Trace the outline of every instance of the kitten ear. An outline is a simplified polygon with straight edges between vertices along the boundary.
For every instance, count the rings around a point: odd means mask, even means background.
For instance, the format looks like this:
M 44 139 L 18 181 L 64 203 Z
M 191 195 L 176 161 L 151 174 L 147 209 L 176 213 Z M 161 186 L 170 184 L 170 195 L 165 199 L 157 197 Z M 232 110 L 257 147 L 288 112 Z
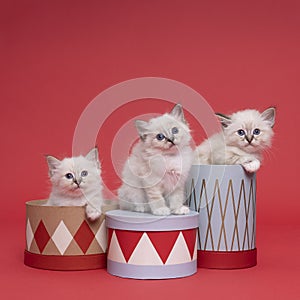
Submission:
M 48 155 L 47 154 L 46 159 L 48 164 L 49 172 L 49 176 L 52 177 L 54 173 L 54 172 L 59 166 L 61 162 L 60 160 L 52 156 Z
M 85 157 L 88 160 L 96 163 L 97 168 L 100 169 L 99 156 L 98 150 L 97 146 L 93 148 L 92 148 Z
M 230 117 L 227 116 L 223 114 L 219 113 L 215 113 L 215 114 L 220 122 L 223 128 L 224 128 L 228 127 L 231 123 L 232 122 L 230 118 Z
M 275 107 L 271 107 L 267 109 L 263 112 L 262 111 L 261 117 L 266 121 L 270 123 L 271 129 L 274 126 L 275 122 L 276 109 Z
M 145 121 L 139 120 L 135 120 L 135 125 L 136 127 L 140 137 L 142 141 L 144 141 L 146 137 L 146 135 L 148 128 L 148 123 Z
M 176 104 L 170 113 L 170 115 L 171 115 L 178 120 L 184 123 L 186 123 L 184 116 L 183 109 L 181 104 Z

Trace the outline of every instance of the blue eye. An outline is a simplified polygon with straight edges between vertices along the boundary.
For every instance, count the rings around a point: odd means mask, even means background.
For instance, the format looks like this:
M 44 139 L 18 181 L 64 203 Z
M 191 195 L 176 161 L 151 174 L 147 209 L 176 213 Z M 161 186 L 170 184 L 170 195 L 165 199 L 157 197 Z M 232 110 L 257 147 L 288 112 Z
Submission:
M 73 179 L 73 174 L 72 173 L 68 173 L 64 175 L 66 176 L 65 177 L 68 179 Z
M 237 131 L 238 135 L 243 136 L 245 135 L 245 131 L 241 129 Z
M 86 177 L 88 175 L 88 171 L 85 170 L 81 172 L 81 176 L 84 177 Z
M 172 130 L 172 134 L 177 134 L 179 131 L 177 127 L 173 127 Z
M 166 137 L 162 134 L 160 133 L 156 135 L 156 139 L 160 141 L 164 139 Z
M 260 129 L 257 128 L 253 130 L 253 134 L 255 135 L 259 135 L 260 133 Z

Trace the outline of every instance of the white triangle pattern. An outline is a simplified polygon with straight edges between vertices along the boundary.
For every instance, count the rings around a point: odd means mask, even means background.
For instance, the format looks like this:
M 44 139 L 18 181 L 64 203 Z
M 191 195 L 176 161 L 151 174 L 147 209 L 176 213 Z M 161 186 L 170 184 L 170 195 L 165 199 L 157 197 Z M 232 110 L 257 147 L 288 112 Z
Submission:
M 71 242 L 73 238 L 72 234 L 69 231 L 63 221 L 61 221 L 55 231 L 51 238 L 55 244 L 61 254 L 62 256 Z
M 137 265 L 164 265 L 161 259 L 151 241 L 146 233 L 144 233 L 138 243 L 136 247 L 131 255 L 129 259 L 128 264 Z M 180 264 L 189 262 L 193 261 L 197 259 L 197 237 L 195 243 L 192 260 L 187 244 L 181 231 L 173 247 L 165 264 L 168 265 Z M 123 254 L 116 235 L 114 230 L 113 232 L 108 252 L 108 259 L 114 261 L 127 264 Z
M 147 234 L 145 233 L 144 233 L 139 241 L 130 258 L 128 262 L 129 264 L 138 265 L 163 265 L 163 263 L 152 243 Z
M 198 241 L 197 234 L 196 236 L 195 245 L 193 254 L 192 261 L 197 260 L 197 256 L 198 246 L 197 239 Z
M 122 263 L 126 263 L 126 261 L 123 254 L 116 236 L 116 235 L 114 230 L 111 239 L 109 248 L 108 253 L 107 259 L 113 261 Z
M 34 235 L 29 219 L 27 220 L 26 231 L 26 235 L 27 249 L 29 250 L 34 237 Z
M 105 224 L 105 219 L 100 226 L 100 227 L 95 236 L 96 239 L 103 251 L 105 252 L 107 248 L 107 232 Z
M 189 250 L 187 246 L 183 235 L 181 231 L 172 249 L 166 262 L 166 265 L 180 264 L 183 263 L 191 262 L 191 258 Z

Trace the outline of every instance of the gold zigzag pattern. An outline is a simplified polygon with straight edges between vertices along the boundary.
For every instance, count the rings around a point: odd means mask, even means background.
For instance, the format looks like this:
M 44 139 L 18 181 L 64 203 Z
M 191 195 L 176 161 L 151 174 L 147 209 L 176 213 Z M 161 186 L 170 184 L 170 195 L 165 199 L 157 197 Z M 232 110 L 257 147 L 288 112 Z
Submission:
M 228 251 L 227 241 L 226 236 L 225 223 L 224 225 L 226 213 L 228 202 L 228 194 L 229 190 L 227 191 L 226 202 L 225 200 L 224 212 L 222 208 L 222 203 L 220 193 L 220 189 L 218 181 L 216 181 L 216 185 L 218 182 L 218 193 L 219 203 L 220 211 L 222 222 L 221 227 L 218 244 L 217 251 L 221 250 L 220 249 L 220 247 L 222 235 L 223 232 L 223 234 L 225 245 L 226 251 Z
M 219 251 L 221 247 L 221 242 L 223 237 L 226 251 L 232 251 L 233 251 L 235 239 L 237 241 L 238 251 L 256 248 L 255 247 L 256 229 L 255 221 L 256 217 L 256 194 L 255 187 L 253 183 L 255 179 L 251 179 L 248 196 L 247 198 L 244 178 L 241 181 L 237 202 L 235 198 L 232 179 L 229 180 L 228 183 L 225 202 L 221 200 L 221 193 L 219 181 L 216 178 L 214 185 L 213 194 L 210 201 L 207 194 L 207 184 L 205 179 L 202 179 L 199 197 L 198 199 L 195 185 L 195 181 L 193 178 L 191 181 L 190 191 L 187 203 L 193 209 L 200 213 L 201 208 L 201 204 L 205 203 L 205 209 L 207 216 L 207 226 L 205 230 L 201 230 L 202 233 L 205 232 L 204 245 L 201 244 L 200 228 L 198 228 L 198 238 L 199 248 L 202 250 L 207 250 L 208 243 L 210 240 L 212 251 Z M 234 218 L 234 225 L 230 248 L 229 250 L 228 243 L 229 238 L 226 232 L 225 220 L 230 198 L 232 203 Z M 219 210 L 221 222 L 221 226 L 217 242 L 215 243 L 213 230 L 211 221 L 213 212 L 215 212 L 215 203 L 219 203 Z M 238 226 L 238 221 L 242 216 L 242 212 L 240 209 L 242 202 L 244 206 L 245 227 L 243 233 L 242 240 L 240 240 L 240 230 L 244 229 Z M 252 228 L 249 228 L 249 224 L 250 216 L 252 219 Z M 252 205 L 252 216 L 250 214 L 250 208 Z
M 197 205 L 197 201 L 195 187 L 194 178 L 192 178 L 191 182 L 191 186 L 190 191 L 188 194 L 187 205 L 192 209 L 193 209 L 198 212 L 200 211 L 201 203 L 201 196 L 200 198 L 200 202 L 198 208 Z M 202 249 L 201 244 L 200 229 L 198 226 L 197 231 L 197 236 L 198 244 L 200 248 L 201 249 Z M 193 198 L 193 203 L 192 201 Z

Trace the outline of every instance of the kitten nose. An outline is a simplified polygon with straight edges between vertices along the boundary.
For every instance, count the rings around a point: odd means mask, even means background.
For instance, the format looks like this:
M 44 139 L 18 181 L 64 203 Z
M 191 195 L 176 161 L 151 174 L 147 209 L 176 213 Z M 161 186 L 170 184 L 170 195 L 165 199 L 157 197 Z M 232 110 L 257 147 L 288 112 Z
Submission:
M 74 179 L 74 183 L 79 187 L 80 183 L 81 183 L 81 179 L 76 180 L 78 179 Z
M 170 137 L 172 138 L 166 138 L 166 140 L 174 145 L 175 145 L 174 142 L 174 136 Z
M 249 136 L 250 135 L 245 135 L 245 137 L 248 143 L 250 144 L 252 141 L 254 137 L 253 135 Z

